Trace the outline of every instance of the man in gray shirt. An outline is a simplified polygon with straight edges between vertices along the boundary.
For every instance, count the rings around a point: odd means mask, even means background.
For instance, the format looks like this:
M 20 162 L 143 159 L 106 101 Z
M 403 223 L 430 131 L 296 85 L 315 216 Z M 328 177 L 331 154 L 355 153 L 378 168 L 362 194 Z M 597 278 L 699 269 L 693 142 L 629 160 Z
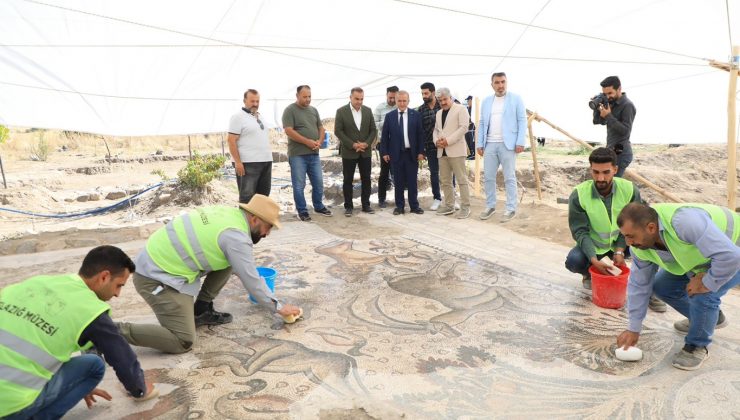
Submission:
M 630 140 L 631 131 L 636 112 L 634 104 L 626 97 L 626 92 L 622 92 L 620 79 L 616 76 L 609 76 L 600 83 L 602 93 L 608 100 L 607 104 L 602 104 L 594 110 L 593 124 L 607 125 L 607 147 L 615 151 L 618 156 L 618 168 L 617 177 L 622 177 L 625 171 L 634 158 Z
M 617 346 L 626 348 L 637 344 L 650 297 L 652 293 L 688 319 L 674 323 L 675 329 L 686 335 L 684 348 L 673 358 L 673 367 L 684 370 L 697 370 L 708 357 L 708 347 L 715 328 L 726 326 L 726 320 L 720 309 L 721 298 L 732 288 L 740 284 L 740 215 L 724 207 L 702 204 L 655 204 L 651 207 L 638 203 L 631 203 L 624 207 L 617 220 L 619 228 L 631 250 L 633 261 L 627 290 L 629 323 L 627 330 L 617 337 Z
M 311 88 L 307 85 L 297 86 L 296 102 L 288 106 L 284 111 L 282 117 L 283 126 L 288 138 L 288 155 L 291 172 L 291 179 L 294 200 L 299 219 L 303 221 L 311 221 L 304 195 L 307 174 L 311 183 L 312 189 L 312 202 L 315 212 L 327 216 L 332 216 L 331 212 L 323 203 L 323 180 L 322 169 L 319 154 L 319 149 L 324 137 L 325 130 L 323 126 L 317 109 L 311 106 Z
M 255 193 L 270 196 L 271 185 L 272 153 L 267 130 L 260 119 L 258 110 L 260 97 L 259 93 L 253 89 L 248 89 L 244 94 L 244 107 L 237 113 L 232 116 L 229 124 L 228 135 L 228 144 L 236 174 L 236 180 L 239 192 L 239 202 L 247 204 Z
M 177 354 L 189 351 L 196 342 L 196 326 L 232 323 L 232 314 L 215 311 L 212 302 L 234 272 L 245 288 L 261 307 L 284 316 L 297 316 L 302 312 L 297 306 L 280 303 L 257 272 L 252 247 L 269 234 L 273 226 L 280 228 L 278 205 L 270 198 L 256 193 L 248 204 L 240 204 L 238 208 L 219 206 L 200 208 L 175 218 L 148 238 L 146 247 L 136 258 L 137 269 L 133 281 L 137 291 L 152 309 L 161 325 L 148 324 L 118 323 L 118 329 L 131 345 L 154 348 L 167 353 Z

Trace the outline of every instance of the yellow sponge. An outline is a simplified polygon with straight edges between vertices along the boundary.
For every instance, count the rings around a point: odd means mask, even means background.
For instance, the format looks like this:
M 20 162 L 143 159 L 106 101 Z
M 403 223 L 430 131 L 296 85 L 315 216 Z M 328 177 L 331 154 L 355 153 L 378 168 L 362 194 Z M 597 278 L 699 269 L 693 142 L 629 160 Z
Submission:
M 299 313 L 296 315 L 281 315 L 283 319 L 286 324 L 290 324 L 295 323 L 298 319 L 298 318 L 302 317 L 303 313 L 302 309 L 300 307 L 299 309 Z

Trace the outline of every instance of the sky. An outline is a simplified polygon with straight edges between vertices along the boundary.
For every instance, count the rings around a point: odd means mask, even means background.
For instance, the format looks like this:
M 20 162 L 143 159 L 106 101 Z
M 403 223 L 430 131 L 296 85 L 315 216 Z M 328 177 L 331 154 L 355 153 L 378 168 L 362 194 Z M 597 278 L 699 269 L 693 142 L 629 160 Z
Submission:
M 637 143 L 725 143 L 727 139 L 729 73 L 709 67 L 707 59 L 729 62 L 732 44 L 740 45 L 740 0 L 672 1 L 625 1 L 609 4 L 585 0 L 479 1 L 358 1 L 226 0 L 198 1 L 0 0 L 0 124 L 70 130 L 112 135 L 184 134 L 226 131 L 231 114 L 239 111 L 243 92 L 248 88 L 260 90 L 262 118 L 271 126 L 279 126 L 283 108 L 295 100 L 295 86 L 310 84 L 314 103 L 323 118 L 333 117 L 337 108 L 347 103 L 351 87 L 364 87 L 366 105 L 374 107 L 384 99 L 386 86 L 396 85 L 411 92 L 411 105 L 421 105 L 419 84 L 428 81 L 448 89 L 461 98 L 471 95 L 481 98 L 491 94 L 490 75 L 496 71 L 506 71 L 510 90 L 521 95 L 527 107 L 585 141 L 605 141 L 605 128 L 593 125 L 587 100 L 601 90 L 599 82 L 608 75 L 618 75 L 637 112 L 631 139 Z M 562 137 L 541 124 L 534 124 L 535 136 Z

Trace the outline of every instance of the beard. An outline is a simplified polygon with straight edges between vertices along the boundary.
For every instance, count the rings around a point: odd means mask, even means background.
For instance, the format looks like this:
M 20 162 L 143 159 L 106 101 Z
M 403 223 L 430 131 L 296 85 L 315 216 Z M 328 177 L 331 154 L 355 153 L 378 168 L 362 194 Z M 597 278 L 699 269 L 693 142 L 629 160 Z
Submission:
M 431 103 L 433 98 L 431 97 L 426 97 L 428 98 L 423 98 L 423 102 L 426 104 L 427 104 Z
M 611 183 L 603 182 L 595 182 L 596 189 L 601 193 L 608 193 L 611 189 Z
M 258 233 L 260 232 L 251 232 L 250 235 L 254 244 L 256 245 L 262 238 L 262 236 Z

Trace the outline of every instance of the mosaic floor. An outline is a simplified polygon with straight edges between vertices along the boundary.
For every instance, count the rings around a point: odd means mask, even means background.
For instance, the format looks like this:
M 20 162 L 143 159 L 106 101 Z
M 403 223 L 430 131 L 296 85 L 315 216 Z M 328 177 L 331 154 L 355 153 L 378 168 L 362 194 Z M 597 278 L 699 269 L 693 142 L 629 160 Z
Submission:
M 184 419 L 367 418 L 444 419 L 525 418 L 740 418 L 740 320 L 740 293 L 733 291 L 725 300 L 724 309 L 734 324 L 717 332 L 709 361 L 698 372 L 683 372 L 670 367 L 671 356 L 682 346 L 682 337 L 672 331 L 672 322 L 680 318 L 676 313 L 650 314 L 639 343 L 646 357 L 638 363 L 619 362 L 614 358 L 615 336 L 627 325 L 624 311 L 596 308 L 577 280 L 560 268 L 567 249 L 551 245 L 539 256 L 526 249 L 538 249 L 544 242 L 517 245 L 519 241 L 532 241 L 499 228 L 493 232 L 508 235 L 504 254 L 481 253 L 477 245 L 493 242 L 478 232 L 479 221 L 470 221 L 470 230 L 443 235 L 406 223 L 402 235 L 377 239 L 349 240 L 333 236 L 315 224 L 290 223 L 258 245 L 258 263 L 277 269 L 276 295 L 304 307 L 304 319 L 290 326 L 249 303 L 239 282 L 232 278 L 215 303 L 217 308 L 234 314 L 233 324 L 200 329 L 194 352 L 178 356 L 164 355 L 148 349 L 136 348 L 148 377 L 156 383 L 162 395 L 156 400 L 138 404 L 123 396 L 123 390 L 110 368 L 102 386 L 116 397 L 89 410 L 79 404 L 67 418 L 180 418 Z M 115 319 L 152 321 L 152 314 L 130 285 L 124 294 L 113 302 Z M 43 265 L 30 265 L 27 272 L 74 270 L 81 258 L 58 253 Z M 524 252 L 521 264 L 512 263 L 509 255 Z M 0 264 L 0 278 L 6 278 L 12 271 Z M 143 243 L 134 243 L 126 250 L 134 253 Z

